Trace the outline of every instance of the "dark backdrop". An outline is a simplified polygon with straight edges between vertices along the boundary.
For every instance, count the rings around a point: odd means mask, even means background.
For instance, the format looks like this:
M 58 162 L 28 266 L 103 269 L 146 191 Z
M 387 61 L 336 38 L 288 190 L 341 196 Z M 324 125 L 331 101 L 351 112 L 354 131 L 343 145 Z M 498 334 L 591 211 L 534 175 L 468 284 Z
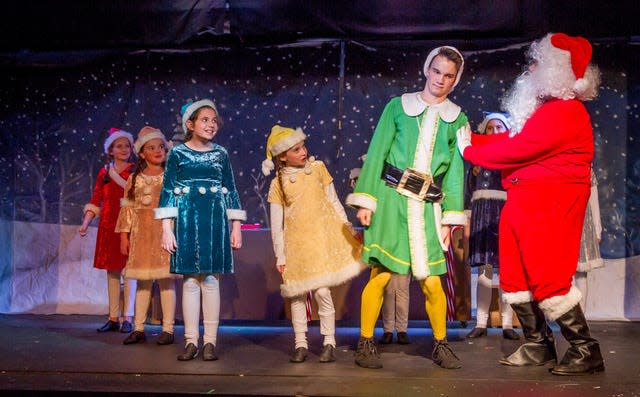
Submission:
M 266 136 L 274 123 L 302 127 L 309 136 L 308 145 L 313 153 L 327 163 L 342 197 L 347 194 L 349 169 L 360 166 L 358 157 L 365 153 L 372 132 L 384 104 L 394 95 L 422 89 L 424 82 L 420 67 L 432 43 L 403 42 L 401 46 L 382 43 L 363 44 L 349 41 L 331 41 L 320 44 L 255 48 L 229 48 L 181 51 L 144 50 L 98 56 L 74 65 L 36 64 L 5 67 L 0 77 L 0 133 L 4 144 L 0 146 L 1 181 L 0 216 L 7 220 L 68 224 L 80 223 L 82 206 L 87 202 L 98 170 L 106 162 L 101 148 L 109 127 L 120 127 L 135 133 L 146 123 L 161 128 L 169 138 L 181 133 L 179 109 L 187 100 L 211 98 L 217 103 L 225 124 L 215 139 L 229 150 L 243 204 L 249 212 L 249 222 L 267 225 L 265 199 L 268 183 L 260 172 L 260 163 L 264 158 Z M 640 166 L 637 139 L 638 121 L 638 67 L 639 47 L 623 43 L 597 42 L 594 47 L 594 61 L 602 68 L 603 84 L 599 99 L 587 104 L 593 119 L 596 141 L 595 169 L 600 183 L 600 196 L 604 227 L 603 255 L 610 257 L 632 256 L 640 249 L 638 213 Z M 474 127 L 480 120 L 482 110 L 498 110 L 500 96 L 522 69 L 524 48 L 518 46 L 465 52 L 466 68 L 460 84 L 451 96 L 467 113 Z

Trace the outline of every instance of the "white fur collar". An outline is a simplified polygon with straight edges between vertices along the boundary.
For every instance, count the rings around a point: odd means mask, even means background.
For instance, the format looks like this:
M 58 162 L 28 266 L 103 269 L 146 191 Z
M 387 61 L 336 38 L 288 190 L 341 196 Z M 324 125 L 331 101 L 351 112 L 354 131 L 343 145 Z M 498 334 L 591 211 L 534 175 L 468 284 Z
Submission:
M 421 99 L 420 92 L 415 92 L 413 93 L 406 93 L 401 96 L 401 100 L 404 112 L 409 116 L 416 116 L 422 113 L 428 105 Z M 460 107 L 446 98 L 444 101 L 436 105 L 432 105 L 431 107 L 438 110 L 440 117 L 446 122 L 452 122 L 456 120 L 461 111 Z
M 127 181 L 121 177 L 118 173 L 115 168 L 115 165 L 112 164 L 110 168 L 109 166 L 109 175 L 112 180 L 121 187 L 125 189 Z

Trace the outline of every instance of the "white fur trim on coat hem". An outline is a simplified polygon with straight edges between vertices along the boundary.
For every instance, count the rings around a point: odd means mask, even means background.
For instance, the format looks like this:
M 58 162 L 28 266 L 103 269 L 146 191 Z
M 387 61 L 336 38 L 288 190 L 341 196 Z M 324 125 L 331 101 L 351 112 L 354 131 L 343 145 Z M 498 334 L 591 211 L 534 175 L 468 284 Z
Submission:
M 90 211 L 94 213 L 96 218 L 97 217 L 98 217 L 100 213 L 100 207 L 90 203 L 89 203 L 85 205 L 83 209 L 83 213 L 85 213 L 88 211 Z
M 235 209 L 227 209 L 226 212 L 228 219 L 234 221 L 232 220 L 246 221 L 247 218 L 245 210 Z
M 370 196 L 364 194 L 358 193 L 352 193 L 347 196 L 346 200 L 346 204 L 352 207 L 363 208 L 369 209 L 373 212 L 375 212 L 377 208 L 377 201 Z
M 540 302 L 539 306 L 549 320 L 555 320 L 570 310 L 576 305 L 580 303 L 582 296 L 581 292 L 574 286 L 572 286 L 567 294 L 551 297 Z
M 531 291 L 527 291 L 509 292 L 511 293 L 505 292 L 502 293 L 502 299 L 504 303 L 511 304 L 517 304 L 531 302 L 533 301 L 533 296 Z
M 178 214 L 178 210 L 177 207 L 162 207 L 160 208 L 154 208 L 154 218 L 157 219 L 173 218 L 177 218 Z
M 330 274 L 326 274 L 321 276 L 306 280 L 298 281 L 288 284 L 282 284 L 280 287 L 282 296 L 288 298 L 301 295 L 309 291 L 312 291 L 322 287 L 332 287 L 342 284 L 358 275 L 363 268 L 362 264 L 359 262 L 355 262 L 338 271 Z

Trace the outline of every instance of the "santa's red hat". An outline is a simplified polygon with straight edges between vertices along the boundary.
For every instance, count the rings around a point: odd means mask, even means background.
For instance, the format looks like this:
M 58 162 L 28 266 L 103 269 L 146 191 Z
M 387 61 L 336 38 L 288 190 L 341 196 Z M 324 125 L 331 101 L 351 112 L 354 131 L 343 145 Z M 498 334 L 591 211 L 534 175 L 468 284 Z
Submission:
M 591 59 L 592 53 L 592 47 L 588 40 L 579 36 L 572 37 L 562 33 L 556 33 L 551 35 L 550 40 L 553 46 L 562 50 L 568 51 L 570 54 L 571 66 L 576 79 L 580 79 L 583 78 L 588 65 Z

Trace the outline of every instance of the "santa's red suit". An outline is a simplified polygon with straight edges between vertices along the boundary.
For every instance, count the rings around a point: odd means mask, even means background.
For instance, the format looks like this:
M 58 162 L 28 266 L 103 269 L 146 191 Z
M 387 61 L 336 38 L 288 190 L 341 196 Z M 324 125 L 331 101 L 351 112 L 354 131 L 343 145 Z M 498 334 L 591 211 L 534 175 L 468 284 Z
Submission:
M 554 306 L 560 316 L 579 301 L 579 295 L 570 293 L 572 280 L 577 265 L 584 213 L 590 192 L 590 169 L 594 151 L 592 129 L 589 116 L 582 102 L 575 100 L 552 100 L 542 104 L 528 120 L 519 134 L 510 139 L 482 145 L 468 146 L 464 152 L 464 157 L 472 163 L 491 169 L 503 169 L 503 186 L 507 192 L 508 197 L 501 215 L 499 236 L 501 287 L 505 293 L 505 300 L 510 303 L 531 300 L 530 294 L 543 306 L 545 300 L 556 297 Z

